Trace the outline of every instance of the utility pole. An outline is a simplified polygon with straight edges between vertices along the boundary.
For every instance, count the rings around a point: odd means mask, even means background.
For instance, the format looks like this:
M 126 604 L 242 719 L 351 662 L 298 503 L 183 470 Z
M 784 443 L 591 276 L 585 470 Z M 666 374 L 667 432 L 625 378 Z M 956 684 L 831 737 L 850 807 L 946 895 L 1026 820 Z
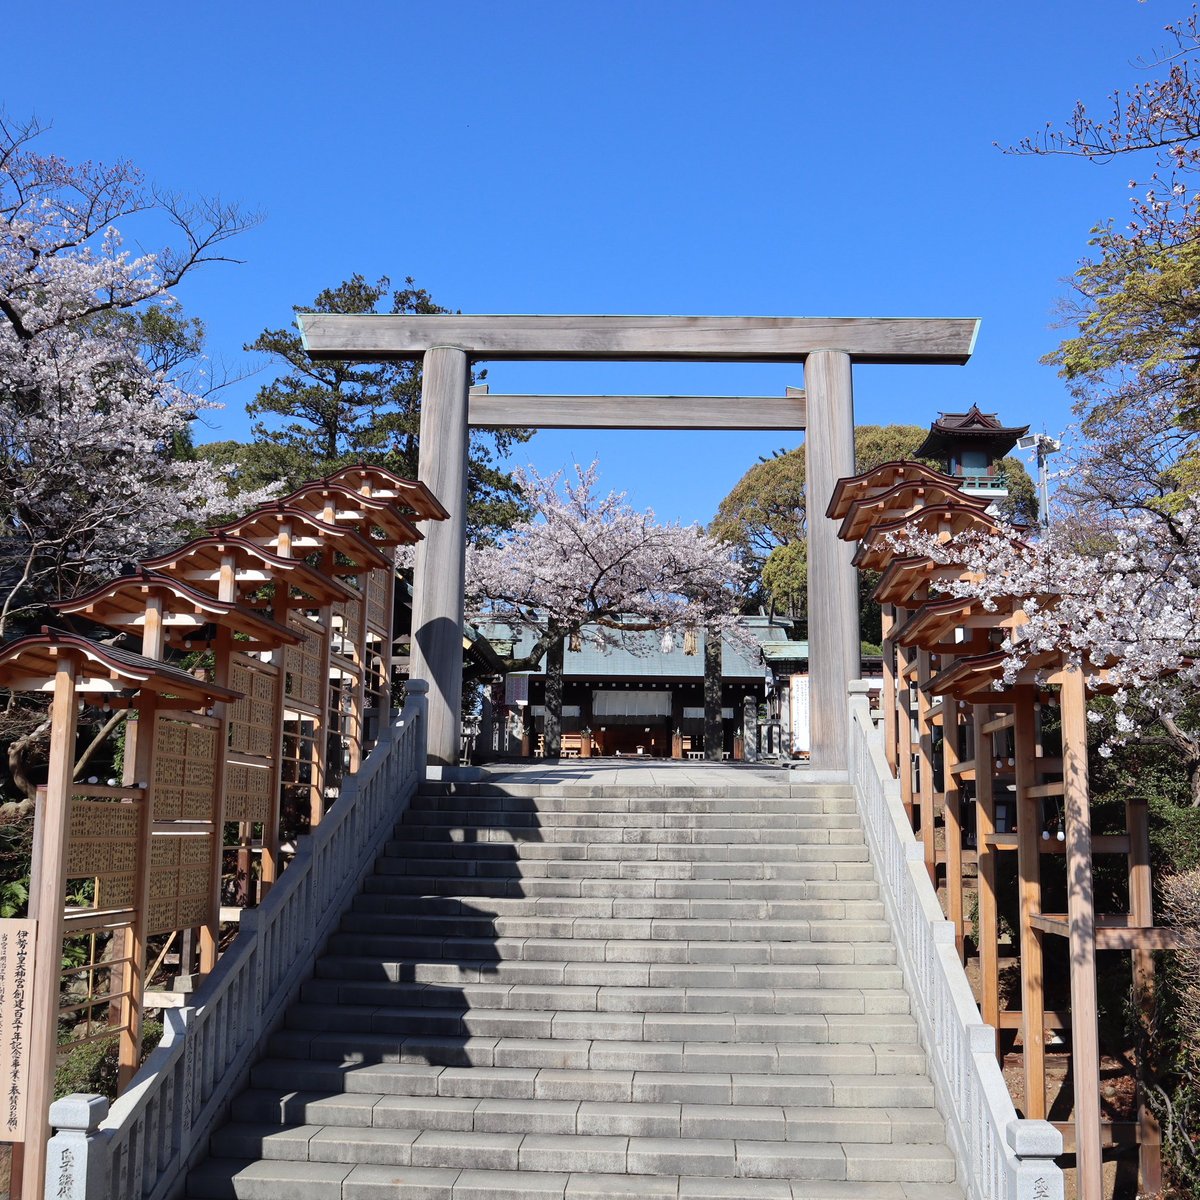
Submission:
M 1039 526 L 1044 531 L 1048 529 L 1050 524 L 1048 476 L 1048 457 L 1059 451 L 1062 445 L 1061 441 L 1043 433 L 1021 437 L 1017 442 L 1019 449 L 1035 449 L 1038 473 L 1039 515 Z

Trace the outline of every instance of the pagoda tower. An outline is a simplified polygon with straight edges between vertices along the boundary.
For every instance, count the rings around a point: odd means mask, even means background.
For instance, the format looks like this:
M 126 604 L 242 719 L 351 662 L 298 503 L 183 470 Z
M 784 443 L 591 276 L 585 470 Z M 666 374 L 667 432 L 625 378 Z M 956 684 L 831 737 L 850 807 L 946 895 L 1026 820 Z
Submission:
M 948 475 L 955 477 L 964 492 L 997 500 L 1008 496 L 1007 479 L 997 465 L 1015 446 L 1018 439 L 1027 433 L 1029 426 L 1005 427 L 994 414 L 983 413 L 975 404 L 968 411 L 959 413 L 941 413 L 931 425 L 926 439 L 915 452 L 915 456 L 936 461 Z

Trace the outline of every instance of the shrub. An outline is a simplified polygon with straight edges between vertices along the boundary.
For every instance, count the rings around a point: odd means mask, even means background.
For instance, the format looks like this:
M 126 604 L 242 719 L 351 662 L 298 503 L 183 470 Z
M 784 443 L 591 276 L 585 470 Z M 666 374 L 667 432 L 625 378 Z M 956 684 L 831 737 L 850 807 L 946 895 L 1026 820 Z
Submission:
M 1200 1196 L 1200 946 L 1164 955 L 1157 1015 L 1164 1060 L 1161 1080 L 1153 1089 L 1153 1106 L 1162 1124 L 1164 1163 L 1169 1180 L 1180 1196 Z M 1200 936 L 1200 869 L 1193 868 L 1161 879 L 1162 915 L 1172 924 Z
M 77 1092 L 105 1095 L 111 1102 L 117 1095 L 117 1069 L 118 1035 L 79 1044 L 68 1050 L 60 1060 L 55 1077 L 55 1099 Z M 162 1023 L 147 1020 L 143 1025 L 142 1047 L 140 1061 L 144 1062 L 149 1053 L 159 1044 L 163 1031 Z M 59 1047 L 71 1045 L 68 1037 Z

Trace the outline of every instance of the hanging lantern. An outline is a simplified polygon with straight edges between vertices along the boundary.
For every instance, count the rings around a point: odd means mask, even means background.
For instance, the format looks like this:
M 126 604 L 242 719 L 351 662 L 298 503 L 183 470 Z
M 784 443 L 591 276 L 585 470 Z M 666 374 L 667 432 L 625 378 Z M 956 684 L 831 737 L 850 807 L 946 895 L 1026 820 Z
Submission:
M 684 654 L 688 656 L 695 656 L 698 652 L 698 641 L 697 630 L 693 627 L 688 627 L 684 633 L 683 646 Z
M 568 648 L 571 652 L 577 653 L 582 651 L 582 640 L 580 632 L 576 630 L 569 635 Z

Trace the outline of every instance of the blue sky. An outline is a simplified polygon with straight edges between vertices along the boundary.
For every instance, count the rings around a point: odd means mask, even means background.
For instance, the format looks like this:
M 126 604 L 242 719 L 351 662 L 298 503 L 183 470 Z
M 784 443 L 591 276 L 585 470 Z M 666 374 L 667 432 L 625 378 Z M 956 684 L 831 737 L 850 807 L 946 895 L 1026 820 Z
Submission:
M 28 51 L 7 55 L 0 96 L 10 116 L 53 123 L 42 146 L 73 159 L 129 157 L 165 188 L 235 200 L 266 218 L 234 247 L 244 265 L 209 267 L 180 290 L 185 306 L 207 323 L 213 353 L 236 366 L 251 365 L 241 345 L 291 319 L 290 308 L 351 274 L 413 276 L 443 304 L 470 312 L 982 316 L 982 331 L 968 367 L 857 367 L 857 420 L 927 423 L 938 410 L 977 404 L 1055 433 L 1070 421 L 1065 387 L 1038 359 L 1058 342 L 1054 308 L 1096 222 L 1125 215 L 1131 165 L 1005 156 L 996 149 L 1069 114 L 1077 97 L 1099 110 L 1108 92 L 1137 79 L 1136 59 L 1163 44 L 1162 27 L 1186 8 L 1153 0 L 934 0 L 921 4 L 755 0 L 563 0 L 522 3 L 119 3 L 99 9 L 70 0 L 52 28 L 30 4 L 5 14 L 6 41 Z M 546 470 L 599 456 L 605 481 L 666 518 L 703 521 L 756 457 L 789 442 L 786 434 L 541 432 L 518 455 Z M 801 367 L 685 364 L 500 364 L 488 371 L 492 391 L 759 394 L 802 383 Z M 245 405 L 270 369 L 229 390 L 205 440 L 246 435 Z

